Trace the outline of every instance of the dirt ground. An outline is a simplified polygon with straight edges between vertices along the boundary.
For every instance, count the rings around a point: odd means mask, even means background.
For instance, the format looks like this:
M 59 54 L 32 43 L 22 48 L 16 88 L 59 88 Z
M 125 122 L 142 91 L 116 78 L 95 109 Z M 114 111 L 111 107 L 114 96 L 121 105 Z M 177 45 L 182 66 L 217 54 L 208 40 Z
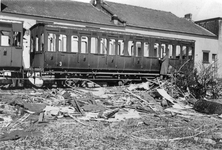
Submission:
M 48 150 L 51 149 L 78 149 L 85 150 L 92 149 L 107 150 L 105 149 L 114 150 L 136 150 L 159 149 L 157 150 L 165 149 L 174 150 L 178 149 L 201 150 L 221 149 L 222 145 L 219 143 L 215 144 L 212 140 L 211 142 L 213 132 L 219 130 L 221 127 L 221 122 L 210 117 L 196 118 L 183 118 L 176 116 L 160 116 L 152 114 L 143 114 L 142 119 L 129 119 L 125 121 L 108 123 L 110 122 L 93 121 L 83 122 L 88 125 L 83 125 L 71 119 L 60 119 L 52 121 L 49 123 L 36 124 L 30 125 L 26 121 L 27 127 L 23 124 L 23 128 L 30 131 L 38 131 L 38 134 L 16 140 L 4 141 L 0 142 L 1 149 L 42 149 Z M 202 141 L 205 139 L 210 141 Z

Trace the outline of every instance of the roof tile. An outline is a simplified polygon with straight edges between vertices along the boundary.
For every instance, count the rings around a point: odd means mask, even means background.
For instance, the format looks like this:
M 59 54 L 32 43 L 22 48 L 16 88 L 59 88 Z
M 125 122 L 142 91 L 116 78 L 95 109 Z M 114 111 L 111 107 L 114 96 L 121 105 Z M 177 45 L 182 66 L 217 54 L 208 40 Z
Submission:
M 97 8 L 93 7 L 90 3 L 86 3 L 67 0 L 59 0 L 61 1 L 55 0 L 2 0 L 3 4 L 7 6 L 3 11 L 4 12 L 30 15 L 37 16 L 54 18 L 71 20 L 72 21 L 80 21 L 94 23 L 113 25 L 110 20 L 110 16 L 104 13 L 100 12 Z
M 215 36 L 214 34 L 210 32 L 205 30 L 201 27 L 192 22 L 187 20 L 184 18 L 180 18 L 170 12 L 161 11 L 152 9 L 124 4 L 117 3 L 106 1 L 104 6 L 112 12 L 116 14 L 117 16 L 126 21 L 126 24 L 131 26 L 147 28 L 152 29 L 156 29 L 168 31 L 174 31 L 178 32 L 196 34 L 210 36 Z
M 111 21 L 111 16 L 107 14 L 95 7 L 89 3 L 78 2 L 69 0 L 59 0 L 61 1 L 55 0 L 2 0 L 2 3 L 7 6 L 7 7 L 2 10 L 2 12 L 20 14 L 31 15 L 36 16 L 70 20 L 71 21 L 77 21 L 90 23 L 94 23 L 104 25 L 115 25 Z M 215 36 L 214 34 L 206 30 L 190 21 L 188 21 L 184 18 L 180 18 L 170 12 L 155 10 L 142 7 L 135 6 L 117 3 L 111 2 L 106 1 L 104 7 L 108 9 L 118 16 L 122 20 L 126 20 L 126 25 L 131 26 L 140 27 L 150 29 L 168 31 L 172 31 L 184 33 L 194 34 L 206 36 Z

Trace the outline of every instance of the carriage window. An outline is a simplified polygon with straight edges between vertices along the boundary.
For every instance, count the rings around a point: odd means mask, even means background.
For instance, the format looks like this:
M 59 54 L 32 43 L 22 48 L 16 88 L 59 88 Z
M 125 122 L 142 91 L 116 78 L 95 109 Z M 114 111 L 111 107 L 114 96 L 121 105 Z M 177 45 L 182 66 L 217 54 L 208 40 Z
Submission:
M 166 44 L 161 44 L 161 49 L 162 53 L 166 53 Z
M 107 39 L 103 38 L 101 38 L 100 45 L 100 54 L 107 54 Z
M 117 51 L 118 55 L 124 55 L 124 41 L 122 40 L 118 40 L 118 50 Z
M 186 59 L 187 55 L 187 48 L 188 47 L 184 46 L 182 48 L 182 55 L 183 53 L 182 58 L 185 59 Z
M 193 55 L 192 57 L 193 53 L 193 48 L 191 47 L 189 47 L 188 53 L 188 57 L 189 59 L 193 59 Z
M 78 36 L 74 35 L 72 35 L 71 38 L 71 52 L 78 52 Z
M 91 53 L 95 53 L 93 54 L 98 53 L 98 39 L 94 37 L 91 37 Z
M 42 33 L 40 39 L 41 37 L 40 42 L 41 40 L 40 47 L 40 51 L 43 51 L 44 49 L 44 33 Z
M 159 53 L 159 43 L 155 43 L 154 46 L 154 56 L 158 57 L 162 57 L 161 56 Z
M 13 46 L 16 46 L 21 47 L 21 32 L 13 32 Z
M 67 50 L 67 36 L 62 34 L 60 34 L 59 39 L 59 51 L 64 52 L 68 51 Z
M 173 46 L 172 45 L 168 45 L 168 54 L 169 58 L 173 58 Z
M 146 42 L 144 44 L 144 57 L 149 57 L 149 44 L 150 43 Z
M 136 57 L 141 57 L 142 55 L 141 42 L 136 42 Z
M 182 46 L 178 45 L 176 47 L 176 58 L 179 59 L 181 54 L 181 47 Z
M 56 50 L 56 34 L 50 33 L 48 35 L 48 51 L 50 51 L 55 52 Z
M 38 47 L 39 49 L 39 39 L 36 35 L 35 45 L 36 47 L 35 51 L 39 51 Z
M 88 37 L 84 36 L 82 37 L 81 38 L 81 53 L 88 53 Z
M 10 32 L 8 31 L 2 31 L 0 32 L 1 38 L 1 46 L 10 46 Z
M 115 55 L 116 44 L 116 40 L 114 39 L 110 39 L 109 44 L 109 55 Z
M 33 52 L 33 45 L 34 45 L 33 41 L 33 37 L 31 37 L 30 47 L 30 51 Z
M 134 54 L 134 42 L 132 41 L 128 41 L 128 52 L 129 56 L 133 56 Z
M 160 51 L 161 59 L 163 57 L 163 53 L 167 53 L 166 46 L 166 44 L 161 44 L 161 51 L 160 49 L 161 53 Z

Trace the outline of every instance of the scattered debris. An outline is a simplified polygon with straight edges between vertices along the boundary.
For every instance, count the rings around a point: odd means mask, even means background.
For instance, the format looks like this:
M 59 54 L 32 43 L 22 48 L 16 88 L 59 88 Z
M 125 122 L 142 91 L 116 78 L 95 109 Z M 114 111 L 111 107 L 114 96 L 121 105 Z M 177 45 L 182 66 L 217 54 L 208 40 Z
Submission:
M 159 117 L 166 117 L 168 112 L 170 117 L 180 117 L 184 118 L 201 117 L 206 115 L 199 113 L 214 114 L 222 115 L 222 104 L 205 100 L 200 100 L 196 101 L 189 91 L 187 93 L 183 93 L 178 87 L 176 87 L 172 80 L 160 80 L 157 78 L 140 84 L 132 84 L 124 86 L 112 87 L 101 87 L 89 81 L 82 81 L 79 87 L 75 86 L 71 80 L 66 83 L 69 88 L 36 89 L 35 88 L 15 91 L 11 92 L 6 90 L 4 91 L 0 91 L 0 130 L 5 132 L 0 139 L 1 141 L 14 140 L 24 137 L 33 135 L 33 132 L 25 131 L 24 124 L 30 121 L 30 126 L 34 123 L 40 124 L 43 123 L 48 123 L 52 120 L 67 119 L 72 119 L 77 123 L 86 126 L 90 126 L 85 122 L 90 121 L 118 122 L 130 119 L 137 119 L 142 118 L 143 115 L 155 115 Z M 201 140 L 211 144 L 216 144 L 213 142 L 222 140 L 220 132 L 213 134 L 213 141 L 206 139 L 201 139 Z M 196 135 L 177 138 L 167 139 L 170 141 L 183 140 L 181 139 L 195 138 L 197 141 L 201 141 L 196 136 L 203 132 L 196 133 Z M 142 139 L 135 136 L 133 137 L 142 140 L 152 140 L 150 139 Z M 160 141 L 165 141 L 165 139 L 154 139 Z

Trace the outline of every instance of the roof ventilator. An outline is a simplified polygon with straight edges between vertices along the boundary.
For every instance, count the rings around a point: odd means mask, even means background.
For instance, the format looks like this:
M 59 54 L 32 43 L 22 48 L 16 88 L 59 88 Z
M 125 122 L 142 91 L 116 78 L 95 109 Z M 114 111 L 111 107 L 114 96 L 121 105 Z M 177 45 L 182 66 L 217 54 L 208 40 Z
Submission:
M 119 24 L 118 17 L 116 14 L 114 14 L 111 19 L 112 22 L 116 25 L 118 25 Z

